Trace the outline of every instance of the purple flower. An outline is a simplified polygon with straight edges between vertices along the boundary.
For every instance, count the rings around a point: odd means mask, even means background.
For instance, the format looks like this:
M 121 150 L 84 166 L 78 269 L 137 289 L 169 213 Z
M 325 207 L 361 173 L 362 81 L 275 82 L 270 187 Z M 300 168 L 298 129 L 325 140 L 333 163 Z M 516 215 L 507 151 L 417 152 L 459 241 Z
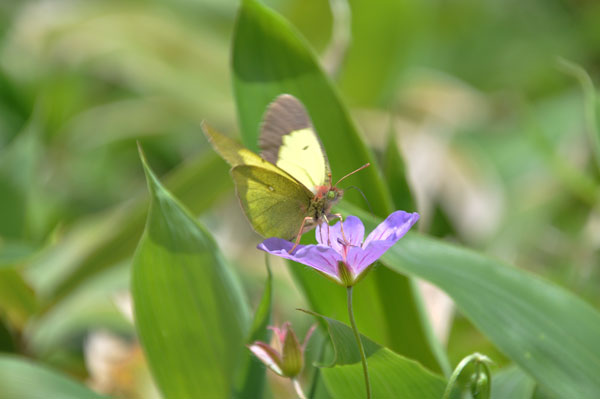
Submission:
M 248 347 L 252 352 L 256 356 L 267 366 L 278 375 L 291 378 L 295 378 L 302 371 L 304 363 L 304 352 L 306 345 L 316 326 L 316 324 L 310 328 L 305 337 L 304 342 L 300 344 L 295 334 L 291 328 L 290 323 L 286 321 L 281 328 L 273 326 L 268 327 L 275 333 L 274 344 L 270 345 L 264 342 L 256 341 Z
M 388 216 L 383 222 L 372 231 L 363 243 L 364 227 L 360 219 L 354 216 L 348 216 L 343 223 L 343 234 L 342 230 L 342 221 L 330 227 L 325 222 L 316 228 L 316 235 L 317 245 L 299 245 L 294 248 L 294 243 L 278 238 L 269 238 L 259 244 L 258 248 L 271 254 L 295 261 L 310 266 L 328 278 L 341 285 L 348 287 L 352 286 L 362 279 L 372 264 L 403 236 L 415 224 L 419 217 L 418 213 L 409 213 L 402 211 L 396 211 Z

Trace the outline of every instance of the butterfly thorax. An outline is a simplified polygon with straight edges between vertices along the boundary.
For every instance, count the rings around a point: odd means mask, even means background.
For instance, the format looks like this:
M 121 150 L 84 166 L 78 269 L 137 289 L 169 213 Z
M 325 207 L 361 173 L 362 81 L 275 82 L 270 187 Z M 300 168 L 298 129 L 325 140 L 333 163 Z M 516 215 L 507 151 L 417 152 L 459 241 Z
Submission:
M 317 186 L 315 196 L 311 202 L 308 214 L 318 221 L 322 221 L 324 216 L 326 217 L 330 213 L 332 206 L 336 204 L 343 196 L 343 190 L 337 188 L 337 187 L 329 185 L 324 185 L 322 186 Z

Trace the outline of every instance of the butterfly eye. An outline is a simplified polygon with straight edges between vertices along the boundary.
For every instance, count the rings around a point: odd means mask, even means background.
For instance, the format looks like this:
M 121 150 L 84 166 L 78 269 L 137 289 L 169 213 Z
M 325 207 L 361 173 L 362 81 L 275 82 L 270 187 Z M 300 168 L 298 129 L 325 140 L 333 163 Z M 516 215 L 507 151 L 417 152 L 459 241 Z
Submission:
M 334 199 L 335 199 L 336 195 L 337 194 L 333 191 L 328 191 L 327 196 L 327 198 L 331 200 Z

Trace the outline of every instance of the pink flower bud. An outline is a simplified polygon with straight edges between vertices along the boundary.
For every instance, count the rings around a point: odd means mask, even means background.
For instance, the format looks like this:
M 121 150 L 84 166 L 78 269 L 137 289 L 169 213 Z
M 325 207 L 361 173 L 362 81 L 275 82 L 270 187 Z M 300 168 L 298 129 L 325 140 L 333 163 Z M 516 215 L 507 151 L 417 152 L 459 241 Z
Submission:
M 286 322 L 279 328 L 274 326 L 269 328 L 275 333 L 273 345 L 258 341 L 248 346 L 252 353 L 262 361 L 269 368 L 278 375 L 290 378 L 294 378 L 301 373 L 304 365 L 304 350 L 307 342 L 316 326 L 312 326 L 307 333 L 303 343 L 300 344 L 295 334 L 291 328 L 290 323 Z

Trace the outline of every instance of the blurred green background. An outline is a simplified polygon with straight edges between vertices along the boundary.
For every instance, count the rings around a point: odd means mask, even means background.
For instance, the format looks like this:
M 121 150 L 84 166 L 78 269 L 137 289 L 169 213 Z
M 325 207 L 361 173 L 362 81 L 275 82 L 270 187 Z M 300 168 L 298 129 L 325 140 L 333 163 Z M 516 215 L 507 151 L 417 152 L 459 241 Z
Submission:
M 25 354 L 68 372 L 104 392 L 130 397 L 149 397 L 148 377 L 132 325 L 119 307 L 127 308 L 130 260 L 143 226 L 147 204 L 145 182 L 135 143 L 140 140 L 154 169 L 181 200 L 195 211 L 216 236 L 225 253 L 245 262 L 238 272 L 256 304 L 265 281 L 261 255 L 252 250 L 259 238 L 249 228 L 235 200 L 226 165 L 213 154 L 199 128 L 202 119 L 233 136 L 238 131 L 230 75 L 230 44 L 238 2 L 214 0 L 195 1 L 181 0 L 75 1 L 50 0 L 0 3 L 0 351 Z M 588 81 L 597 82 L 600 71 L 600 3 L 589 0 L 554 0 L 486 2 L 471 0 L 384 1 L 349 0 L 350 32 L 344 29 L 344 1 L 333 1 L 334 11 L 325 0 L 272 0 L 264 2 L 289 20 L 310 42 L 341 94 L 368 143 L 382 157 L 390 132 L 399 142 L 415 198 L 422 231 L 475 248 L 519 266 L 525 266 L 600 306 L 600 175 L 596 157 L 598 130 L 596 91 Z M 475 350 L 485 351 L 501 365 L 504 359 L 459 313 L 450 317 L 450 305 L 431 292 L 432 312 L 440 317 L 438 333 L 447 339 L 452 364 Z M 292 311 L 303 301 L 284 269 L 276 269 L 275 320 L 302 319 Z M 118 362 L 101 358 L 113 350 Z

